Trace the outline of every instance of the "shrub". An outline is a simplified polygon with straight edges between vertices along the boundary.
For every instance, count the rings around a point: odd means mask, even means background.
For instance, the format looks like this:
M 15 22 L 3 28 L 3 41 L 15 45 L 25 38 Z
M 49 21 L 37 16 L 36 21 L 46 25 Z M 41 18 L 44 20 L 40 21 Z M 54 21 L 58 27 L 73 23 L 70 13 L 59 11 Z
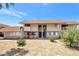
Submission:
M 49 36 L 48 38 L 51 42 L 55 42 L 55 39 L 57 39 L 53 36 Z
M 63 41 L 67 46 L 74 47 L 78 47 L 79 45 L 79 31 L 76 29 L 72 28 L 72 29 L 65 30 L 61 32 L 61 36 Z
M 17 46 L 22 47 L 26 45 L 26 43 L 25 39 L 18 39 L 17 42 Z

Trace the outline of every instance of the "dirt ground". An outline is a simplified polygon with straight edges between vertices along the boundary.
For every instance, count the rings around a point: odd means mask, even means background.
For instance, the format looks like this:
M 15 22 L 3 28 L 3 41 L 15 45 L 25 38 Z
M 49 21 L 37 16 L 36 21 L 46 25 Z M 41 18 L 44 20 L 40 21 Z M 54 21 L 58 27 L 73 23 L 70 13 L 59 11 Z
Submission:
M 16 40 L 0 40 L 0 56 L 19 56 L 17 55 L 26 56 L 24 55 L 29 56 L 79 56 L 79 50 L 68 48 L 64 46 L 61 44 L 60 43 L 58 39 L 57 41 L 53 43 L 48 40 L 40 40 L 36 39 L 38 40 L 34 40 L 30 39 L 32 40 L 26 40 L 26 44 L 28 44 L 23 48 L 25 49 L 20 49 L 17 47 Z

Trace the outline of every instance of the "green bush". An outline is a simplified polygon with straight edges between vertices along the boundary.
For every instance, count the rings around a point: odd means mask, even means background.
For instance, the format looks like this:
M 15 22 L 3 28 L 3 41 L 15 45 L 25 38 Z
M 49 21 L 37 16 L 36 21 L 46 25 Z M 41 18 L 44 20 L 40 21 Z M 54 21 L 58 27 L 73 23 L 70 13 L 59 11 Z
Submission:
M 79 45 L 79 31 L 77 29 L 71 28 L 73 29 L 64 30 L 61 32 L 61 36 L 63 41 L 65 44 L 66 45 L 72 47 L 78 47 Z
M 25 39 L 18 39 L 17 42 L 17 46 L 22 47 L 26 45 L 26 43 Z
M 55 42 L 55 39 L 57 39 L 53 36 L 49 36 L 48 38 L 51 42 Z

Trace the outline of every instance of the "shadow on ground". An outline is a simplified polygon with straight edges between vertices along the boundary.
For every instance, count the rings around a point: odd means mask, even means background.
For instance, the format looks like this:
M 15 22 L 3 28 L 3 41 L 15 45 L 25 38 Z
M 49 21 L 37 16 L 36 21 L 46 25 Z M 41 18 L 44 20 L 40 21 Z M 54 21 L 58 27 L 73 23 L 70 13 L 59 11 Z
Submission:
M 9 52 L 8 50 L 5 54 L 0 54 L 0 56 L 23 56 L 29 52 L 30 51 L 18 48 L 12 48 L 12 50 L 11 48 Z
M 74 49 L 78 51 L 79 51 L 79 47 L 72 47 L 69 49 Z
M 68 48 L 72 50 L 76 50 L 79 51 L 79 47 L 74 47 L 66 46 L 64 47 Z

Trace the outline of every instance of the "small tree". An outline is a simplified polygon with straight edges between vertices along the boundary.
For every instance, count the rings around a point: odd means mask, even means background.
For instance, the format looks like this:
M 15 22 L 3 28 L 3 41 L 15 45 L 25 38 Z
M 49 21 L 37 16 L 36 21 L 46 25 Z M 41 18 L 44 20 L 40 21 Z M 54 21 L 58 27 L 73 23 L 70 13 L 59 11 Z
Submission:
M 26 45 L 26 43 L 25 39 L 18 39 L 17 41 L 17 45 L 18 47 L 22 47 Z
M 65 30 L 61 32 L 61 36 L 65 44 L 71 47 L 72 47 L 75 46 L 73 47 L 77 46 L 78 48 L 79 44 L 79 31 L 77 29 L 71 28 L 72 29 Z
M 57 39 L 53 36 L 49 36 L 48 38 L 51 42 L 55 42 L 55 39 Z

